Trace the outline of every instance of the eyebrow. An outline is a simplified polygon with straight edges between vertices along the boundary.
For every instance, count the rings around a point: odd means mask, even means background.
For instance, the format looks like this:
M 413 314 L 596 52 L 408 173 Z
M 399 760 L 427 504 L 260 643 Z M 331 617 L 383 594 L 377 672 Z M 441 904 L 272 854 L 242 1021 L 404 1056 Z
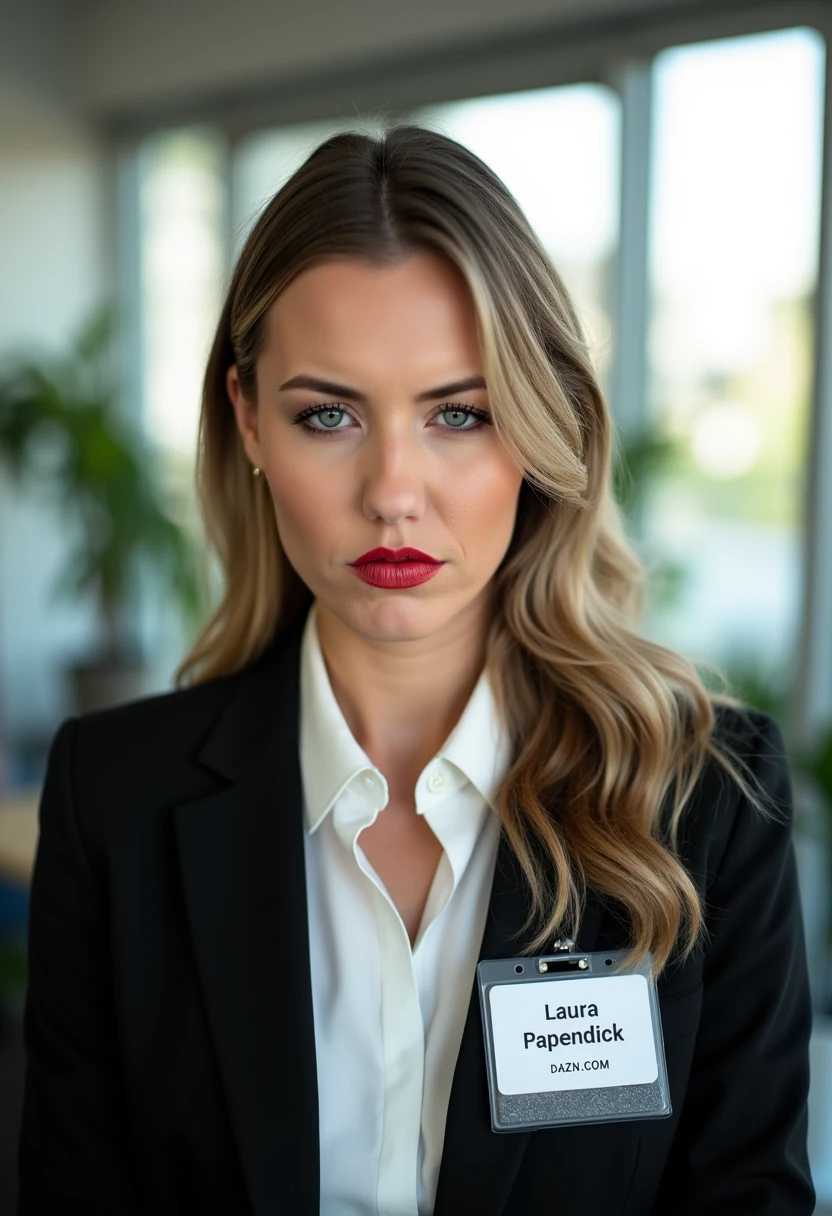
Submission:
M 282 384 L 278 391 L 282 392 L 294 389 L 305 389 L 333 395 L 355 401 L 361 404 L 367 404 L 368 396 L 356 389 L 304 374 L 298 374 Z M 486 388 L 485 379 L 479 375 L 474 375 L 419 393 L 414 400 L 418 403 L 438 399 L 472 390 Z

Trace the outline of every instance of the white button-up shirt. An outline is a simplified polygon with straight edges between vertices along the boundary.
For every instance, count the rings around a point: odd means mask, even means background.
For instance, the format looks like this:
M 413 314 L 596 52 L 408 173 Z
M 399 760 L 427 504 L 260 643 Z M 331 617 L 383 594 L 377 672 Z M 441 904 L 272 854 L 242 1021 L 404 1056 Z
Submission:
M 360 832 L 382 813 L 388 801 L 388 782 L 353 737 L 334 695 L 320 645 L 313 602 L 304 631 L 301 650 L 300 756 L 305 802 L 305 858 L 318 1086 L 322 1216 L 429 1216 L 433 1212 L 452 1079 L 467 1012 L 487 912 L 499 838 L 499 820 L 490 800 L 508 763 L 507 742 L 501 731 L 488 677 L 484 670 L 455 729 L 417 779 L 414 802 L 444 847 L 413 948 L 399 913 L 360 845 Z

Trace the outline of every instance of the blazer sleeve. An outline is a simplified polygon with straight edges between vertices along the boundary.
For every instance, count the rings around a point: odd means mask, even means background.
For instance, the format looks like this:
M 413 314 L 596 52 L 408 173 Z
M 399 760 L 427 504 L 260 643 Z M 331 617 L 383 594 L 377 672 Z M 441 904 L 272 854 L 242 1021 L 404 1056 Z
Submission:
M 706 914 L 711 936 L 705 947 L 703 1005 L 686 1095 L 654 1212 L 693 1216 L 811 1216 L 816 1200 L 807 1157 L 809 1054 L 812 1014 L 803 923 L 792 831 L 794 810 L 781 730 L 766 714 L 750 714 L 757 727 L 755 753 L 749 764 L 776 807 L 776 819 L 766 818 L 741 796 L 728 840 L 707 891 Z
M 28 935 L 28 980 L 23 1027 L 26 1061 L 21 1129 L 18 1147 L 19 1194 L 17 1216 L 41 1216 L 45 1213 L 135 1216 L 142 1211 L 128 1158 L 124 1096 L 121 1087 L 108 956 L 106 910 L 102 877 L 95 872 L 77 822 L 72 774 L 77 719 L 66 719 L 53 739 L 39 810 L 39 837 L 30 892 Z

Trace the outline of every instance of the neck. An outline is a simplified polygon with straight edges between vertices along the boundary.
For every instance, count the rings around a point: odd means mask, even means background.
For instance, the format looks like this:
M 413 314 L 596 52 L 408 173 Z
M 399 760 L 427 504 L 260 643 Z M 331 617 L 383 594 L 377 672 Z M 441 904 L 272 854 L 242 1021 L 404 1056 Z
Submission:
M 487 631 L 487 603 L 477 603 L 429 636 L 400 642 L 379 641 L 359 635 L 318 601 L 316 605 L 318 636 L 335 698 L 355 739 L 386 778 L 390 787 L 411 795 L 418 774 L 443 745 L 459 719 L 483 669 Z

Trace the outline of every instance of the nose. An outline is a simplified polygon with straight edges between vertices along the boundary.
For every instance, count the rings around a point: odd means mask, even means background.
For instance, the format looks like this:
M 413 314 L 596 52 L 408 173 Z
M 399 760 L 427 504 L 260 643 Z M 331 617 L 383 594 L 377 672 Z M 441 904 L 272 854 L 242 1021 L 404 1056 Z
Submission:
M 376 433 L 363 449 L 364 463 L 362 473 L 362 488 L 363 508 L 366 518 L 392 523 L 407 517 L 418 518 L 424 512 L 425 486 L 424 454 L 410 437 L 400 432 L 387 433 Z

